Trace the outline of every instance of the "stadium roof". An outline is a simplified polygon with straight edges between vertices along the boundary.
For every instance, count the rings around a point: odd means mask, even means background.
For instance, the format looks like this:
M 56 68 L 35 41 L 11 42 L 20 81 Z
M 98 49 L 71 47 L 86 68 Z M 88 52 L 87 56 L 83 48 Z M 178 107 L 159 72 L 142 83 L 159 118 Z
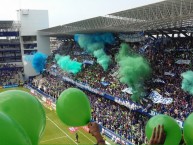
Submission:
M 128 33 L 126 32 L 145 31 L 154 31 L 160 29 L 172 29 L 189 27 L 193 27 L 193 0 L 167 0 L 160 2 L 140 7 L 132 9 L 122 11 L 114 13 L 104 16 L 97 17 L 76 22 L 71 23 L 50 28 L 39 31 L 44 35 L 54 36 L 63 35 L 73 35 L 79 33 L 84 33 L 107 32 L 123 32 Z

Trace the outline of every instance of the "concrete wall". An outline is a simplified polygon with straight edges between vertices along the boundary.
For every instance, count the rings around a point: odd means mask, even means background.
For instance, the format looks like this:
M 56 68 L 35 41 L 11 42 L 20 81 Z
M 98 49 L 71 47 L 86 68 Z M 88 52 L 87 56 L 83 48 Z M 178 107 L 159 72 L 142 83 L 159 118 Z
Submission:
M 42 36 L 38 34 L 37 37 L 37 45 L 38 51 L 39 51 L 45 54 L 50 55 L 51 53 L 50 42 L 50 38 L 48 37 Z
M 48 37 L 43 36 L 38 33 L 38 30 L 44 29 L 49 27 L 48 12 L 47 10 L 18 10 L 18 17 L 21 24 L 20 33 L 20 37 L 21 37 L 20 41 L 21 45 L 22 58 L 24 66 L 24 71 L 26 79 L 30 76 L 34 76 L 39 74 L 34 70 L 34 69 L 30 61 L 29 62 L 30 55 L 25 55 L 23 51 L 28 49 L 24 49 L 23 41 L 22 37 L 25 36 L 36 36 L 37 43 L 37 47 L 36 50 L 43 53 L 47 55 L 50 55 L 51 52 L 50 47 L 50 38 Z
M 20 20 L 19 20 L 21 23 L 20 36 L 26 36 L 37 35 L 37 30 L 39 30 L 44 29 L 49 27 L 48 11 L 46 10 L 19 10 L 18 13 Z

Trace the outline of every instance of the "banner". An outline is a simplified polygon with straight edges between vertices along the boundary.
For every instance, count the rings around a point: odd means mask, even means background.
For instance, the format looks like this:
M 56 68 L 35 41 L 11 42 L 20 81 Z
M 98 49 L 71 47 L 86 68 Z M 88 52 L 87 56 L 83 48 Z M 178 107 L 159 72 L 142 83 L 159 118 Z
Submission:
M 116 102 L 119 104 L 124 106 L 130 109 L 131 110 L 137 110 L 141 108 L 144 108 L 140 105 L 138 105 L 133 102 L 129 101 L 130 100 L 125 100 L 119 97 L 115 97 L 114 100 Z
M 85 60 L 84 59 L 83 64 L 88 64 L 93 65 L 94 63 L 94 61 L 90 60 Z
M 130 34 L 119 34 L 119 37 L 120 39 L 125 41 L 126 42 L 140 42 L 145 40 L 144 33 L 142 32 L 138 32 L 140 33 Z
M 0 36 L 5 36 L 3 37 L 10 36 L 19 36 L 19 32 L 15 31 L 11 31 L 9 32 L 0 32 Z
M 99 82 L 104 86 L 108 86 L 109 84 L 109 82 L 101 81 L 103 82 Z
M 11 88 L 18 87 L 18 84 L 14 84 L 16 85 L 6 85 L 2 87 L 4 88 Z
M 167 49 L 163 51 L 166 52 L 178 52 L 182 51 L 183 52 L 188 52 L 193 51 L 193 49 L 188 49 L 178 48 L 176 49 Z
M 139 49 L 139 53 L 144 53 L 146 49 L 151 45 L 148 44 L 146 45 L 145 45 Z
M 98 94 L 102 96 L 105 94 L 99 90 L 93 88 L 86 84 L 81 84 L 83 83 L 76 82 L 73 80 L 67 77 L 62 77 L 64 81 L 70 82 L 71 83 L 82 89 L 88 90 L 88 91 Z
M 176 75 L 174 73 L 168 72 L 164 72 L 164 75 L 166 75 L 174 77 Z
M 153 82 L 160 83 L 166 84 L 164 83 L 166 82 L 160 79 L 154 79 Z
M 188 27 L 186 28 L 185 28 L 187 32 L 192 33 L 193 32 L 193 28 L 189 27 Z
M 121 91 L 124 92 L 125 92 L 129 94 L 134 94 L 132 92 L 132 88 L 130 87 L 129 88 L 125 88 L 125 89 Z
M 180 59 L 182 60 L 178 60 L 174 63 L 181 64 L 185 64 L 189 65 L 191 61 L 189 60 L 184 60 Z
M 167 104 L 165 105 L 170 104 L 173 102 L 173 98 L 165 98 L 156 91 L 152 91 L 149 96 L 149 98 L 155 103 Z

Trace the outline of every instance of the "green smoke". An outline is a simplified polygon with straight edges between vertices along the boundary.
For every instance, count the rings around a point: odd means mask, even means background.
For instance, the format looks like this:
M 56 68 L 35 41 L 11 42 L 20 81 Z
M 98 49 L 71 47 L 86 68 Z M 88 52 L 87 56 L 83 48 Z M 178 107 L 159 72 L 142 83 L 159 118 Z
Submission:
M 181 74 L 181 75 L 183 78 L 182 82 L 181 87 L 184 91 L 189 93 L 189 94 L 193 95 L 193 71 L 187 71 Z
M 104 44 L 102 43 L 90 43 L 92 44 L 88 44 L 87 47 L 87 52 L 91 53 L 89 54 L 94 54 L 95 51 L 99 50 L 103 50 L 104 46 Z M 106 55 L 106 54 L 105 53 L 105 55 Z
M 133 91 L 133 96 L 131 97 L 133 101 L 135 101 L 139 100 L 140 96 L 140 95 L 143 91 L 143 83 L 146 78 L 150 75 L 151 71 L 149 64 L 143 57 L 136 54 L 131 54 L 132 50 L 128 50 L 128 49 L 132 49 L 126 44 L 121 44 L 121 47 L 116 59 L 119 65 L 119 72 L 120 82 L 121 82 L 128 85 L 130 87 L 132 87 Z
M 116 57 L 116 61 L 118 62 L 125 57 L 127 57 L 129 54 L 131 48 L 125 43 L 123 43 L 119 46 L 121 46 L 119 52 Z
M 55 61 L 56 59 L 57 63 L 61 69 L 67 72 L 71 73 L 76 74 L 81 71 L 82 65 L 82 63 L 75 61 L 71 60 L 70 57 L 71 56 L 62 56 L 58 54 L 55 55 Z
M 94 55 L 97 59 L 97 63 L 99 63 L 105 71 L 107 70 L 109 65 L 110 65 L 111 61 L 111 57 L 109 56 L 104 52 L 105 44 L 113 44 L 115 41 L 114 36 L 110 33 L 98 33 L 94 34 L 77 34 L 74 36 L 74 40 L 80 45 L 80 47 L 84 49 L 84 50 L 92 55 Z
M 97 63 L 99 63 L 103 68 L 105 72 L 107 70 L 110 63 L 111 63 L 111 59 L 110 56 L 106 55 L 103 49 L 99 49 L 99 50 L 94 51 L 94 55 L 97 59 Z

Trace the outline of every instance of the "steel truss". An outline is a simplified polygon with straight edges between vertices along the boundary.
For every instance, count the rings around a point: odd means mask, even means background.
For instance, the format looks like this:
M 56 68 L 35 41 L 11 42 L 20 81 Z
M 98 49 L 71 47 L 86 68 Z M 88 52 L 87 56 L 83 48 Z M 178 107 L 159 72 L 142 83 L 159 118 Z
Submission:
M 187 28 L 193 28 L 193 0 L 166 0 L 164 1 L 144 6 L 114 13 L 104 16 L 97 17 L 80 21 L 63 25 L 50 28 L 39 31 L 44 35 L 73 35 L 79 33 L 86 33 L 107 32 L 112 32 L 116 33 L 123 32 L 128 33 L 126 32 L 147 31 L 154 31 L 162 29 L 166 29 Z

